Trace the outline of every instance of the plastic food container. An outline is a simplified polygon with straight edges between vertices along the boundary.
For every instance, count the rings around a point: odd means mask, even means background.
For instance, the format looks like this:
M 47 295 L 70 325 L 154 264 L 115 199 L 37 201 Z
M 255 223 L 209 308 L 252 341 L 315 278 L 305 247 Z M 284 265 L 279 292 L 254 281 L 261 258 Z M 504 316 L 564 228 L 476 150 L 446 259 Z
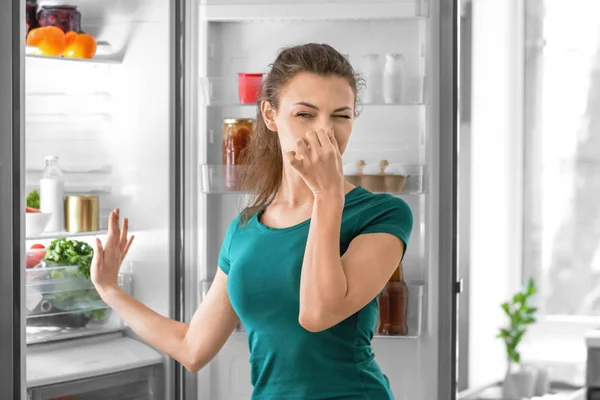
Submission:
M 81 32 L 81 15 L 76 6 L 66 5 L 42 5 L 40 10 L 38 13 L 38 22 L 40 27 L 50 26 L 54 26 L 62 29 L 65 33 L 70 31 Z
M 101 299 L 91 281 L 85 277 L 78 266 L 51 266 L 28 269 L 26 273 L 26 314 L 28 327 L 80 328 L 84 327 L 90 322 L 101 322 L 108 317 L 108 307 Z M 125 277 L 121 274 L 118 280 L 119 286 L 123 287 Z
M 262 82 L 263 74 L 261 73 L 238 73 L 238 87 L 239 99 L 241 104 L 252 104 L 257 103 L 260 89 L 260 86 Z

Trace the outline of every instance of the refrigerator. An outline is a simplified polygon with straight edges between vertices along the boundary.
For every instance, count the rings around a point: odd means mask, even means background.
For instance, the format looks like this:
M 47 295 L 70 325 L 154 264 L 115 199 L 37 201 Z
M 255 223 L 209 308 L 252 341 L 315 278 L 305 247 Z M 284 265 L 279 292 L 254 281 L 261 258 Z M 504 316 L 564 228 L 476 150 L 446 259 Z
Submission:
M 161 314 L 187 323 L 202 301 L 216 272 L 218 253 L 228 224 L 244 205 L 246 193 L 229 188 L 221 154 L 224 118 L 256 118 L 256 104 L 240 103 L 238 73 L 266 73 L 281 47 L 310 42 L 329 43 L 341 52 L 367 80 L 368 101 L 363 101 L 343 163 L 349 170 L 361 160 L 372 166 L 385 161 L 402 171 L 404 186 L 387 191 L 407 201 L 416 221 L 402 268 L 409 289 L 408 334 L 401 336 L 375 335 L 372 341 L 375 358 L 388 378 L 396 399 L 453 399 L 456 391 L 457 303 L 461 287 L 456 270 L 457 104 L 457 0 L 332 0 L 328 1 L 216 0 L 177 1 L 155 0 L 70 1 L 81 15 L 81 28 L 97 40 L 97 53 L 92 59 L 80 60 L 41 56 L 25 45 L 26 1 L 5 1 L 0 20 L 0 242 L 0 399 L 104 398 L 177 400 L 181 399 L 234 400 L 251 397 L 248 342 L 241 323 L 212 362 L 196 374 L 189 372 L 145 343 L 113 313 L 99 304 L 61 313 L 69 315 L 102 310 L 102 318 L 89 317 L 77 326 L 52 326 L 58 312 L 39 313 L 41 297 L 55 295 L 57 289 L 94 291 L 84 277 L 64 282 L 52 275 L 39 281 L 40 270 L 25 267 L 32 244 L 46 245 L 60 237 L 88 242 L 106 236 L 106 217 L 112 208 L 119 207 L 136 239 L 121 269 L 119 284 L 136 298 Z M 25 196 L 38 187 L 46 156 L 58 156 L 67 193 L 98 196 L 100 225 L 93 233 L 26 233 Z M 387 54 L 402 54 L 402 86 L 391 98 L 383 83 Z M 348 172 L 349 176 L 368 188 L 366 182 Z M 57 4 L 39 0 L 38 7 Z

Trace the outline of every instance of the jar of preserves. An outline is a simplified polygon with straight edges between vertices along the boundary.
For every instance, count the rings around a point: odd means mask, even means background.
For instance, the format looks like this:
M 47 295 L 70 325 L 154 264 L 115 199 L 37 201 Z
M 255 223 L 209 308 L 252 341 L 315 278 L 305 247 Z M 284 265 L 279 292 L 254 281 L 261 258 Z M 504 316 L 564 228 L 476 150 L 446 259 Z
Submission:
M 26 0 L 26 34 L 30 30 L 38 27 L 37 14 L 37 0 Z
M 38 22 L 40 27 L 50 26 L 54 26 L 62 29 L 65 33 L 70 31 L 81 32 L 81 13 L 78 11 L 76 6 L 66 5 L 51 5 L 47 4 L 45 5 L 41 5 L 41 9 L 38 13 Z
M 402 263 L 400 264 L 391 277 L 378 299 L 379 303 L 379 316 L 378 333 L 386 335 L 399 335 L 403 336 L 408 334 L 407 316 L 408 306 L 408 288 L 403 279 Z
M 240 157 L 242 153 L 248 146 L 253 130 L 254 119 L 248 118 L 228 118 L 224 120 L 224 128 L 222 148 L 222 159 L 225 171 L 224 178 L 224 183 L 227 189 L 232 190 L 240 190 L 240 181 L 242 177 L 238 166 L 243 162 Z

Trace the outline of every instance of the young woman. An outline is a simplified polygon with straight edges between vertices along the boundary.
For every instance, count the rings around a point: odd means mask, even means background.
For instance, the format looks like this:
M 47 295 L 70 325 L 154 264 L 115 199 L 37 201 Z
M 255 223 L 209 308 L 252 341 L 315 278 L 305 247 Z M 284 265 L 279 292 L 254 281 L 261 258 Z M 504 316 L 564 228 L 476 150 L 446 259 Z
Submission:
M 263 84 L 254 134 L 246 156 L 248 167 L 245 186 L 254 196 L 250 204 L 229 226 L 219 256 L 219 266 L 210 291 L 189 324 L 173 321 L 155 313 L 122 291 L 116 284 L 119 265 L 133 238 L 127 238 L 127 218 L 119 229 L 119 210 L 111 212 L 108 237 L 104 246 L 98 239 L 92 267 L 92 279 L 103 300 L 119 314 L 133 330 L 149 343 L 175 359 L 191 371 L 199 371 L 217 354 L 241 319 L 248 335 L 254 399 L 393 399 L 389 383 L 376 363 L 370 345 L 378 313 L 377 297 L 403 257 L 413 225 L 412 211 L 403 200 L 386 194 L 375 194 L 344 181 L 341 159 L 351 134 L 355 116 L 359 81 L 352 67 L 342 54 L 326 44 L 307 44 L 286 49 L 279 54 Z

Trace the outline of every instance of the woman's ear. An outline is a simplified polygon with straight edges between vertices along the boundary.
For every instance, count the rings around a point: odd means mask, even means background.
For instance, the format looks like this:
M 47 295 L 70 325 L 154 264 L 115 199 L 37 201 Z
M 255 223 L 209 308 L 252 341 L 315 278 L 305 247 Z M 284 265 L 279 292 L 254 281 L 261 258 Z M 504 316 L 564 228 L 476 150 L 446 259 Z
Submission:
M 274 132 L 278 132 L 277 126 L 275 120 L 275 111 L 272 107 L 270 103 L 264 100 L 261 104 L 261 113 L 265 123 L 268 129 Z

